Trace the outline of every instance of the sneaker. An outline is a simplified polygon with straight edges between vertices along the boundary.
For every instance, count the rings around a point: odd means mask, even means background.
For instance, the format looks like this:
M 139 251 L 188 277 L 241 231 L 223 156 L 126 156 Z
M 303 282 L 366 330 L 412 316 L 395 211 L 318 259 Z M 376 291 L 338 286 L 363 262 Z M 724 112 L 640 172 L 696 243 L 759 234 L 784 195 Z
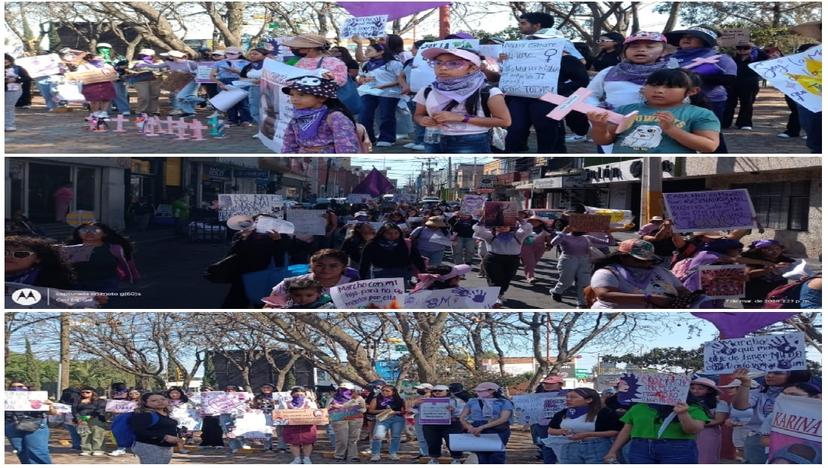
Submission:
M 578 135 L 570 135 L 565 138 L 565 142 L 567 143 L 571 143 L 582 142 L 587 140 L 587 136 L 585 134 L 584 136 Z
M 421 144 L 417 144 L 410 148 L 416 151 L 425 151 L 426 149 L 425 145 Z
M 180 454 L 187 454 L 191 453 L 190 450 L 184 449 L 182 449 L 177 452 Z
M 303 464 L 312 464 L 312 462 L 310 458 L 308 457 L 304 457 L 302 460 Z
M 248 450 L 251 449 L 251 446 L 250 446 L 246 444 L 245 444 L 240 448 Z
M 284 448 L 279 448 L 277 453 L 284 454 L 288 452 L 288 449 Z
M 358 457 L 352 457 L 351 456 L 350 461 L 355 462 L 359 462 L 362 460 Z
M 750 126 L 744 126 L 739 128 L 741 130 L 751 131 L 754 129 Z
M 403 148 L 408 149 L 414 149 L 415 146 L 417 146 L 416 143 L 412 142 L 410 143 L 406 143 L 408 144 L 403 145 Z
M 90 453 L 84 452 L 82 452 L 78 455 L 83 456 L 92 456 L 92 455 L 91 451 Z
M 388 455 L 390 459 L 395 461 L 400 460 L 400 459 L 399 455 L 395 453 L 392 453 Z
M 428 463 L 429 464 L 438 464 L 440 463 L 438 459 L 434 458 L 431 458 Z
M 452 458 L 451 464 L 461 464 L 463 463 L 461 459 L 454 458 L 453 460 Z
M 343 457 L 335 456 L 332 458 L 336 461 L 345 461 L 346 459 L 346 457 Z
M 370 461 L 374 462 L 381 461 L 381 456 L 378 454 L 371 456 Z
M 480 278 L 484 278 L 486 277 L 484 273 L 481 272 L 477 274 L 477 277 Z
M 800 138 L 803 140 L 807 140 L 807 135 L 802 135 Z
M 295 457 L 292 462 L 289 463 L 291 464 L 302 464 L 302 459 L 298 457 Z
M 103 456 L 107 454 L 103 451 L 95 451 L 90 455 L 97 456 Z
M 373 146 L 380 147 L 389 147 L 393 146 L 393 143 L 384 141 L 379 141 Z
M 107 454 L 110 456 L 116 457 L 121 456 L 126 454 L 126 450 L 124 449 L 119 448 Z
M 235 449 L 231 449 L 229 453 L 232 454 L 234 454 L 238 453 L 240 449 L 237 449 L 233 448 Z
M 14 127 L 6 127 L 5 130 L 7 132 L 15 132 L 16 130 L 16 128 Z
M 254 123 L 252 122 L 244 122 L 239 125 L 239 126 L 244 127 L 253 127 L 254 125 Z
M 176 109 L 168 113 L 169 116 L 174 116 L 172 117 L 179 116 L 180 116 L 185 113 L 183 111 L 179 109 Z
M 531 285 L 535 283 L 536 279 L 533 277 L 528 277 L 527 279 L 526 277 L 526 282 Z
M 555 302 L 562 302 L 562 294 L 552 293 L 552 297 Z

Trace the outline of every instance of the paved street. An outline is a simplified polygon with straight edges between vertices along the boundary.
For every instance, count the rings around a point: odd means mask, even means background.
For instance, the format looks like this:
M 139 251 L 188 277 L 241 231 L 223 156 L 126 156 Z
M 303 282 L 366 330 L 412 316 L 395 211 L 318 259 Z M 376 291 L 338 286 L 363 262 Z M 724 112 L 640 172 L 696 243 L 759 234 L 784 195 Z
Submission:
M 127 133 L 95 133 L 87 130 L 82 118 L 87 114 L 79 107 L 74 105 L 75 112 L 57 113 L 47 113 L 40 97 L 35 95 L 32 109 L 17 109 L 17 132 L 6 134 L 5 153 L 23 154 L 38 153 L 80 153 L 84 154 L 103 153 L 113 154 L 134 153 L 160 154 L 167 153 L 191 153 L 214 154 L 237 153 L 266 153 L 270 152 L 256 139 L 252 138 L 257 129 L 250 127 L 229 127 L 226 139 L 213 139 L 208 137 L 203 141 L 178 141 L 172 134 L 149 137 L 139 134 L 134 124 L 126 125 Z M 781 93 L 772 88 L 764 88 L 760 92 L 754 111 L 754 130 L 750 132 L 731 129 L 724 131 L 730 153 L 777 154 L 808 153 L 802 139 L 783 140 L 776 137 L 784 128 L 789 113 Z M 595 146 L 591 143 L 568 144 L 568 151 L 574 154 L 595 153 Z M 401 146 L 409 140 L 400 140 L 397 145 L 389 148 L 374 148 L 376 154 L 390 154 L 410 152 Z M 162 98 L 162 115 L 169 111 L 166 98 Z M 198 117 L 204 124 L 208 111 L 200 110 Z M 530 136 L 530 151 L 536 151 L 535 138 Z M 132 101 L 137 100 L 133 94 Z

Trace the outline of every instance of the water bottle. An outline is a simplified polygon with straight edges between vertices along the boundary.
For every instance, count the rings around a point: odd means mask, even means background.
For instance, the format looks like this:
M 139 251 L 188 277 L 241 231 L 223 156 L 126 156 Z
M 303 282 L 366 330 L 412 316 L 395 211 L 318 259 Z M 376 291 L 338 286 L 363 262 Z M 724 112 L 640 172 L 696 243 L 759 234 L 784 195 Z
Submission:
M 423 139 L 424 143 L 429 144 L 438 145 L 441 141 L 442 133 L 440 127 L 426 127 Z

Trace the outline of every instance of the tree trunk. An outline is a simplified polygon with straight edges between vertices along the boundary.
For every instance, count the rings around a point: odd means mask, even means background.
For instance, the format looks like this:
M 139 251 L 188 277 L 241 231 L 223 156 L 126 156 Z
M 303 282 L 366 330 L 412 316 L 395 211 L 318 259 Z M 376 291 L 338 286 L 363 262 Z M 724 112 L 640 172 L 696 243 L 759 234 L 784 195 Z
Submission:
M 663 30 L 663 34 L 672 31 L 675 27 L 679 14 L 682 5 L 682 1 L 676 1 L 671 4 L 670 10 L 667 21 Z
M 772 28 L 779 28 L 781 23 L 782 15 L 781 6 L 780 2 L 773 2 L 772 7 Z
M 58 379 L 59 385 L 58 392 L 69 387 L 70 375 L 70 367 L 71 363 L 70 354 L 70 342 L 71 320 L 71 314 L 67 312 L 60 313 L 60 374 Z
M 632 26 L 631 33 L 635 33 L 640 30 L 640 26 L 638 8 L 639 2 L 633 2 L 631 6 L 632 22 Z M 622 35 L 625 31 L 621 31 Z

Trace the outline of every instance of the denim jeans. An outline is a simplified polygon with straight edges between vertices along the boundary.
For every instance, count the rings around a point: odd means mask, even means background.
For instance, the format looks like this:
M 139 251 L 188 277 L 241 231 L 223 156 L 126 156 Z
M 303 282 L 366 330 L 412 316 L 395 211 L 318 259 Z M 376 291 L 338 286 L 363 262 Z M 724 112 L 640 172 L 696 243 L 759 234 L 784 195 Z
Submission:
M 256 85 L 253 85 L 248 88 L 249 96 L 248 94 L 249 110 L 250 115 L 254 122 L 259 123 L 260 121 L 260 105 L 261 97 L 260 86 Z
M 512 119 L 512 123 L 507 132 L 505 153 L 528 152 L 528 141 L 530 134 L 530 129 L 534 127 L 537 140 L 537 153 L 566 153 L 563 122 L 550 119 L 546 115 L 553 110 L 555 105 L 538 99 L 515 96 L 507 96 L 506 101 Z
M 506 464 L 506 451 L 505 449 L 511 434 L 510 428 L 499 432 L 490 429 L 486 429 L 481 433 L 489 434 L 493 433 L 498 435 L 503 443 L 504 449 L 503 451 L 495 452 L 474 452 L 478 458 L 478 464 Z M 473 421 L 472 426 L 477 427 L 487 423 L 486 421 Z
M 191 81 L 176 93 L 173 108 L 178 109 L 185 113 L 194 114 L 195 112 L 194 103 L 196 102 L 197 98 L 196 94 L 198 89 L 199 83 Z
M 722 122 L 724 121 L 726 111 L 727 101 L 709 102 L 710 109 L 716 116 L 722 126 L 723 126 Z M 720 132 L 719 136 L 720 138 L 720 143 L 714 153 L 723 154 L 729 153 L 726 145 L 723 133 Z
M 227 119 L 230 123 L 237 124 L 248 122 L 252 122 L 252 119 L 250 115 L 248 99 L 243 99 L 226 112 Z M 220 80 L 225 84 L 230 84 L 237 79 L 232 78 Z
M 436 266 L 441 264 L 444 256 L 444 250 L 439 251 L 429 252 L 420 252 L 422 256 L 428 258 L 428 266 Z
M 129 101 L 128 91 L 125 82 L 121 80 L 118 80 L 113 83 L 116 93 L 116 97 L 112 104 L 116 108 L 117 113 L 122 114 L 130 114 L 131 112 Z
M 235 419 L 232 415 L 228 414 L 221 414 L 219 418 L 219 423 L 221 427 L 224 434 L 226 435 L 231 432 L 231 428 L 235 425 Z M 243 440 L 240 438 L 228 438 L 228 444 L 229 448 L 237 450 L 241 448 L 243 444 Z
M 434 144 L 430 143 L 426 143 L 426 152 L 442 154 L 461 154 L 484 153 L 490 153 L 491 149 L 488 131 L 484 133 L 465 135 L 442 135 L 439 143 Z
M 5 105 L 4 103 L 5 111 L 5 129 L 15 128 L 15 111 L 15 104 L 22 94 L 22 90 L 17 90 L 15 91 L 5 91 Z
M 628 463 L 633 464 L 697 464 L 698 460 L 698 452 L 695 440 L 688 440 L 682 439 L 678 440 L 662 439 L 633 439 L 629 442 L 630 448 Z
M 585 287 L 589 286 L 592 273 L 593 266 L 588 255 L 571 255 L 561 254 L 558 260 L 559 280 L 551 291 L 555 294 L 562 294 L 574 284 L 577 292 L 577 301 L 580 306 L 585 306 L 586 302 L 583 291 Z
M 471 238 L 458 237 L 453 243 L 452 247 L 453 255 L 453 260 L 455 264 L 472 264 L 475 258 L 476 250 L 475 240 Z
M 52 91 L 52 85 L 51 76 L 44 76 L 46 77 L 41 77 L 34 80 L 43 99 L 48 110 L 52 110 L 56 107 L 56 103 L 53 100 L 54 94 Z
M 750 435 L 744 439 L 744 459 L 746 464 L 765 464 L 767 461 L 767 454 L 763 445 L 761 445 L 761 435 L 757 434 L 753 435 Z
M 557 456 L 552 448 L 545 446 L 541 447 L 541 453 L 543 464 L 557 464 L 558 462 Z
M 530 433 L 532 437 L 532 443 L 537 446 L 538 450 L 538 454 L 543 458 L 543 450 L 544 444 L 539 440 L 546 438 L 548 435 L 548 426 L 539 424 L 532 424 L 530 427 Z
M 405 424 L 405 420 L 402 416 L 393 416 L 383 421 L 377 421 L 376 426 L 385 426 L 391 433 L 391 439 L 389 447 L 389 454 L 395 454 L 399 451 L 402 431 L 404 430 Z M 371 448 L 372 455 L 378 455 L 381 450 L 382 440 L 374 439 L 372 433 Z
M 412 97 L 412 100 L 410 100 L 406 103 L 412 116 L 412 122 L 414 129 L 414 136 L 413 143 L 418 145 L 422 145 L 424 141 L 425 127 L 419 125 L 413 118 L 416 108 L 416 102 L 414 102 Z
M 575 442 L 563 445 L 560 450 L 560 458 L 559 462 L 562 464 L 603 464 L 603 458 L 607 453 L 611 447 L 611 442 L 610 438 L 602 437 L 594 439 Z
M 380 141 L 392 143 L 396 142 L 396 107 L 399 100 L 398 98 L 364 95 L 361 96 L 363 108 L 359 115 L 359 122 L 366 127 L 370 140 L 374 143 Z M 377 109 L 379 109 L 380 127 L 380 133 L 379 137 L 375 137 L 374 126 L 374 120 Z
M 424 456 L 428 455 L 428 445 L 424 433 L 423 426 L 419 422 L 419 414 L 414 415 L 414 428 L 417 436 L 417 440 L 419 448 L 419 454 Z
M 72 444 L 72 449 L 77 450 L 81 450 L 81 438 L 77 431 L 76 425 L 72 424 L 66 424 L 66 423 L 62 426 L 69 432 Z
M 46 418 L 43 418 L 39 429 L 32 432 L 22 431 L 16 430 L 14 422 L 6 422 L 5 427 L 5 433 L 13 449 L 17 451 L 17 456 L 21 464 L 52 464 L 48 446 L 49 438 L 49 429 L 46 422 Z
M 806 132 L 806 146 L 808 147 L 812 154 L 821 154 L 821 112 L 815 113 L 802 106 L 797 104 L 800 126 Z

